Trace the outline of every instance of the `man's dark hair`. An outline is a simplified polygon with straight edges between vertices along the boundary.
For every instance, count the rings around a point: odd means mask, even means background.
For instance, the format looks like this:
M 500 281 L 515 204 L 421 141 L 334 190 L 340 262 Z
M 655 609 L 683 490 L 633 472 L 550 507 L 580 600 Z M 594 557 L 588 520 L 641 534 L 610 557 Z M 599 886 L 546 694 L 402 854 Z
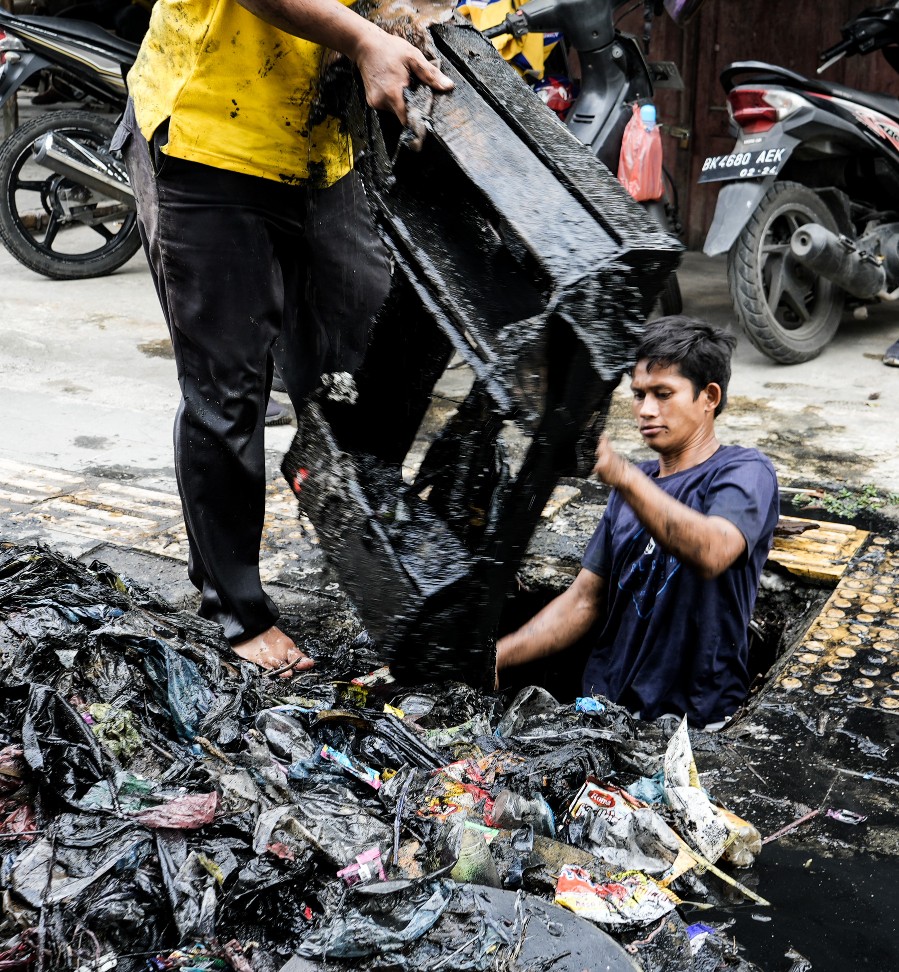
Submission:
M 719 384 L 722 393 L 721 400 L 715 411 L 716 418 L 726 405 L 728 385 L 731 373 L 731 357 L 737 342 L 735 337 L 723 329 L 683 315 L 674 315 L 656 319 L 648 325 L 636 354 L 636 361 L 646 361 L 648 371 L 658 367 L 666 368 L 677 365 L 681 375 L 690 381 L 694 389 L 694 401 L 709 383 Z

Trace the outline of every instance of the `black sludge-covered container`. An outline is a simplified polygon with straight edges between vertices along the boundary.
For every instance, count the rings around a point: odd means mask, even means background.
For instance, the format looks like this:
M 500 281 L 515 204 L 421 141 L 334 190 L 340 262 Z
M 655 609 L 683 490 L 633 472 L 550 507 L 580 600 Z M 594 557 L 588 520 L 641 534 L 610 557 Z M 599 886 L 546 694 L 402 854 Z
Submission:
M 454 22 L 432 29 L 433 40 L 456 87 L 452 94 L 435 98 L 430 132 L 420 154 L 396 147 L 399 131 L 393 120 L 368 113 L 360 170 L 396 267 L 391 293 L 376 325 L 353 404 L 319 396 L 299 415 L 299 430 L 283 469 L 372 637 L 381 645 L 396 677 L 416 682 L 451 676 L 475 684 L 492 683 L 494 634 L 503 601 L 547 498 L 559 476 L 585 466 L 615 387 L 630 365 L 653 299 L 678 262 L 679 243 L 660 229 L 512 71 L 474 27 Z M 429 404 L 432 389 L 455 351 L 469 364 L 475 380 L 465 401 L 430 446 L 412 485 L 404 483 L 399 471 Z M 504 454 L 501 431 L 508 420 L 528 437 L 523 461 L 513 474 Z

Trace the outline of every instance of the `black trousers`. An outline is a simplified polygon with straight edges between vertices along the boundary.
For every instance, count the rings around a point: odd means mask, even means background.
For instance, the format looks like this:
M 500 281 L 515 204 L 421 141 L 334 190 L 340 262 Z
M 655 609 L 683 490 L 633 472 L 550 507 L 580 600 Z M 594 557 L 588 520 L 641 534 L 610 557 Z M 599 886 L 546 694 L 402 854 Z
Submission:
M 182 396 L 174 426 L 175 466 L 189 543 L 189 578 L 202 594 L 200 615 L 220 623 L 233 643 L 261 634 L 277 620 L 278 611 L 259 580 L 259 555 L 265 500 L 264 418 L 275 359 L 295 408 L 316 387 L 322 373 L 357 369 L 364 355 L 370 323 L 386 297 L 390 274 L 387 253 L 375 229 L 361 183 L 353 172 L 328 189 L 285 184 L 169 157 L 159 151 L 160 131 L 149 145 L 136 127 L 130 104 L 114 143 L 123 149 L 137 203 L 140 232 L 171 337 Z

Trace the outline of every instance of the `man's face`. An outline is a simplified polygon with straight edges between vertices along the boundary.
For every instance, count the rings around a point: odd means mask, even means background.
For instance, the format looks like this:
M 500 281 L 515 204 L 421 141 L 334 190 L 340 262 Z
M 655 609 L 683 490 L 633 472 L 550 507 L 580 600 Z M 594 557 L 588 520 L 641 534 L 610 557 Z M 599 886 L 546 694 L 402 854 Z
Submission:
M 648 369 L 646 360 L 641 360 L 636 365 L 631 382 L 633 413 L 644 441 L 651 449 L 662 454 L 677 453 L 694 442 L 701 440 L 713 425 L 715 408 L 719 399 L 718 385 L 711 384 L 696 397 L 691 381 L 681 375 L 678 365 Z

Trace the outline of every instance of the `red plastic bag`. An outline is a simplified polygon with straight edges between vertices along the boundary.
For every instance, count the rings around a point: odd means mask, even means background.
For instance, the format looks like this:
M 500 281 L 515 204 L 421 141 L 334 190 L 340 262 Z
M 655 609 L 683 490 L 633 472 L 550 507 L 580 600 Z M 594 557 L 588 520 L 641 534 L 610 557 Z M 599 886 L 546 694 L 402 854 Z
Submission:
M 658 127 L 655 123 L 655 111 L 653 106 L 644 106 L 652 111 L 646 112 L 647 118 L 641 117 L 641 106 L 634 104 L 633 114 L 624 131 L 617 178 L 637 202 L 661 199 L 664 194 L 661 135 Z

